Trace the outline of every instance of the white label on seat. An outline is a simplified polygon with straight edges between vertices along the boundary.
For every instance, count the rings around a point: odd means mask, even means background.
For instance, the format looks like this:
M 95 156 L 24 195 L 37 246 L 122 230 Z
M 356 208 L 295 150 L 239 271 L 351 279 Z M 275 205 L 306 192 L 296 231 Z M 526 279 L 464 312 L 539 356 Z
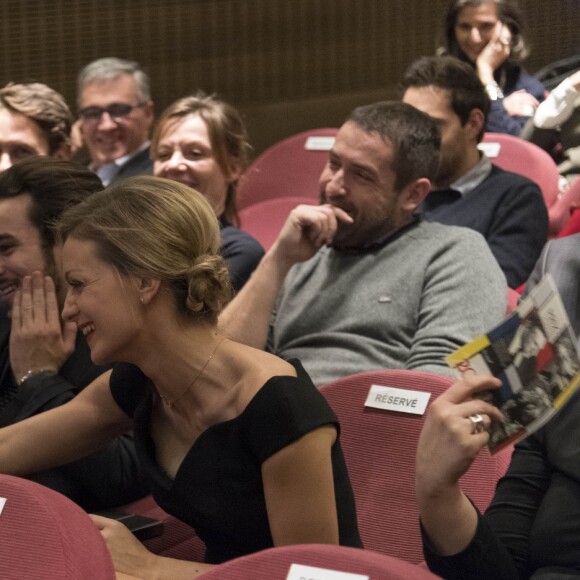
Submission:
M 365 404 L 365 406 L 400 412 L 420 415 L 424 415 L 431 393 L 377 385 L 371 385 Z
M 489 158 L 494 158 L 498 157 L 501 149 L 501 144 L 498 142 L 480 142 L 477 147 L 481 151 Z
M 307 138 L 304 146 L 306 150 L 321 151 L 329 151 L 333 147 L 335 140 L 335 136 L 311 136 Z
M 285 580 L 368 580 L 370 576 L 343 572 L 315 567 L 296 564 L 292 564 Z
M 4 508 L 6 502 L 6 498 L 0 497 L 0 515 L 1 515 Z

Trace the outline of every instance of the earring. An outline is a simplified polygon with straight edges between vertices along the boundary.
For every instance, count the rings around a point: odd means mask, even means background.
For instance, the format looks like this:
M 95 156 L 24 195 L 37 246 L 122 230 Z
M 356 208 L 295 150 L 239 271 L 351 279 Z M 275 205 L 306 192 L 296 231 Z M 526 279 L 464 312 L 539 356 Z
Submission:
M 144 297 L 142 296 L 140 296 L 140 302 L 143 304 L 145 304 Z

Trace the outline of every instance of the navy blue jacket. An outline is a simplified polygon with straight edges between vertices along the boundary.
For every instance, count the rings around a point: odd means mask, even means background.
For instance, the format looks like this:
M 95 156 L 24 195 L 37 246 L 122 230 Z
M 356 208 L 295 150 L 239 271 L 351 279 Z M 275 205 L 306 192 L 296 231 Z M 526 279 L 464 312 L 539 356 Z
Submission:
M 449 225 L 461 226 L 476 230 L 484 236 L 506 277 L 509 286 L 515 289 L 528 279 L 547 239 L 548 231 L 548 213 L 539 187 L 529 179 L 494 166 L 488 177 L 474 189 L 463 196 L 458 192 L 446 191 L 431 191 L 417 211 L 427 220 Z
M 545 96 L 545 89 L 541 82 L 531 76 L 521 67 L 516 65 L 506 64 L 498 69 L 493 75 L 500 86 L 505 97 L 519 90 L 524 90 L 531 94 L 540 102 L 544 100 Z M 491 102 L 491 107 L 487 119 L 486 132 L 506 133 L 518 136 L 530 116 L 511 116 L 506 110 L 503 105 L 503 99 L 498 99 Z

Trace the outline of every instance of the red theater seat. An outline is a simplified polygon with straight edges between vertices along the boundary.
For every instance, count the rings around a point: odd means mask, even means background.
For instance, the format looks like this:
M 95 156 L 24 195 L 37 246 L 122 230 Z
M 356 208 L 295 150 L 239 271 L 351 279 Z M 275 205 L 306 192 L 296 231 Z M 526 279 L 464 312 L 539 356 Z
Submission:
M 318 201 L 308 198 L 291 196 L 293 197 L 281 197 L 262 201 L 247 207 L 239 212 L 241 229 L 249 233 L 258 240 L 265 250 L 267 251 L 276 239 L 288 215 L 297 205 L 304 204 L 316 204 Z
M 423 416 L 366 407 L 365 402 L 371 385 L 377 385 L 431 393 L 429 403 L 450 386 L 454 379 L 433 373 L 405 370 L 380 370 L 361 373 L 340 379 L 321 387 L 322 392 L 337 415 L 341 425 L 341 443 L 355 495 L 360 532 L 364 547 L 417 564 L 423 560 L 418 511 L 415 495 L 415 452 L 424 420 Z M 486 449 L 480 453 L 469 471 L 461 480 L 462 488 L 480 510 L 486 510 L 494 493 L 496 482 L 505 473 L 511 457 L 511 447 L 493 456 Z
M 292 564 L 366 576 L 373 580 L 428 580 L 438 578 L 426 569 L 392 557 L 365 550 L 339 546 L 318 544 L 304 544 L 273 548 L 229 561 L 202 575 L 203 580 L 287 580 Z M 296 575 L 293 578 L 309 578 L 312 576 Z
M 238 186 L 237 201 L 239 209 L 274 198 L 296 196 L 310 198 L 312 203 L 318 203 L 319 191 L 318 180 L 328 158 L 328 151 L 332 145 L 338 129 L 332 128 L 321 128 L 302 132 L 287 138 L 271 146 L 256 159 L 241 178 Z
M 566 220 L 569 207 L 566 199 L 559 200 L 559 172 L 556 164 L 548 153 L 534 144 L 509 134 L 485 133 L 480 147 L 490 158 L 493 163 L 504 170 L 520 174 L 535 182 L 542 192 L 549 216 L 550 224 L 550 237 L 555 236 Z
M 6 475 L 0 475 L 0 512 L 0 577 L 4 580 L 77 580 L 81 579 L 102 580 L 115 580 L 115 572 L 106 544 L 99 531 L 86 512 L 66 497 L 48 488 L 27 480 Z

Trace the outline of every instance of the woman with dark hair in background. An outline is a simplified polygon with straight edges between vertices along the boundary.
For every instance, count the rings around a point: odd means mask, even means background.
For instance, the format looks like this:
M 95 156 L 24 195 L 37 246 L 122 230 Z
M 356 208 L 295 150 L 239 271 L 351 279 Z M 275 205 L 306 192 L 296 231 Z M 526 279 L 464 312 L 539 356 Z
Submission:
M 457 57 L 473 65 L 492 102 L 486 128 L 488 132 L 507 133 L 518 136 L 525 123 L 534 113 L 540 102 L 544 99 L 545 89 L 541 83 L 527 73 L 521 64 L 529 54 L 529 49 L 523 35 L 523 16 L 517 5 L 511 0 L 452 0 L 446 12 L 444 46 L 439 49 L 439 54 L 446 54 Z

